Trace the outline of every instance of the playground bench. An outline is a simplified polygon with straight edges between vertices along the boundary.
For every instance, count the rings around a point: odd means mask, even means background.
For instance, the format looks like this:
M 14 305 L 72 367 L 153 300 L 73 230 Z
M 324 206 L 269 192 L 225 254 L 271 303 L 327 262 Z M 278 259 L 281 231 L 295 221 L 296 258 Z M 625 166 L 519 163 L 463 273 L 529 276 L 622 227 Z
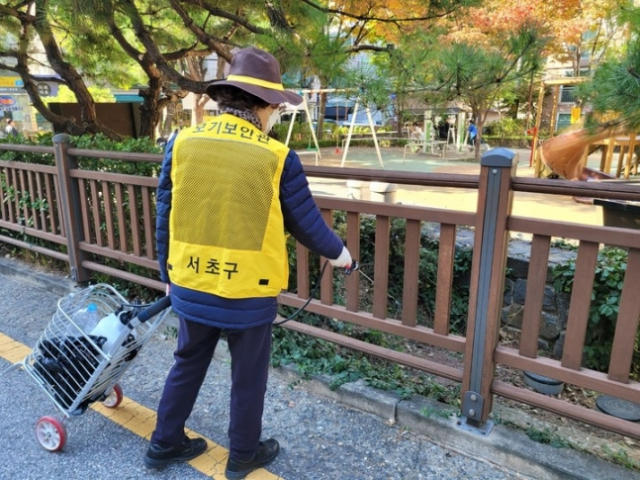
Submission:
M 448 145 L 448 142 L 443 140 L 423 141 L 425 140 L 415 140 L 410 142 L 404 146 L 403 157 L 403 165 L 405 160 L 407 151 L 408 149 L 412 149 L 417 147 L 420 151 L 425 145 L 429 147 L 432 154 L 436 154 L 436 148 L 441 148 L 441 157 L 444 157 L 446 153 Z

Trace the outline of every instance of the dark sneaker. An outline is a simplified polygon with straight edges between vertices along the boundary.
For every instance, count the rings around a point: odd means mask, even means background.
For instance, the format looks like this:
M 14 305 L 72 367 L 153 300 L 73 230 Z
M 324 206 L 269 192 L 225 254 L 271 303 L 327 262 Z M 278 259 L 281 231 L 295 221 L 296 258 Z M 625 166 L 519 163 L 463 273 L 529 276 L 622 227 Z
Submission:
M 279 446 L 278 441 L 272 438 L 260 443 L 258 450 L 251 460 L 242 461 L 229 458 L 226 468 L 225 475 L 229 480 L 242 479 L 253 471 L 266 466 L 273 462 L 279 453 Z
M 167 448 L 163 448 L 154 443 L 150 445 L 144 457 L 144 462 L 147 467 L 154 468 L 161 468 L 172 462 L 188 461 L 198 456 L 206 451 L 207 447 L 207 441 L 201 438 L 197 438 L 191 439 L 186 436 L 182 443 L 177 446 Z

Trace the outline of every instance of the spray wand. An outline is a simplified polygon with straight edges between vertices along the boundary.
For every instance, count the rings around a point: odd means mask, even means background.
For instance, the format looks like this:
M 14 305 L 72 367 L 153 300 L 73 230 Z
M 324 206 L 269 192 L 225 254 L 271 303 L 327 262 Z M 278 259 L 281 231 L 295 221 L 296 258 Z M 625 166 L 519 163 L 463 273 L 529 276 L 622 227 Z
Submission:
M 309 304 L 315 295 L 320 284 L 327 266 L 329 262 L 326 260 L 322 268 L 317 281 L 309 297 L 303 305 L 297 310 L 289 316 L 279 322 L 274 322 L 273 325 L 278 326 L 282 325 L 287 322 L 297 317 Z M 344 269 L 344 275 L 351 275 L 351 273 L 359 269 L 359 265 L 357 261 L 353 259 L 352 265 L 348 268 Z

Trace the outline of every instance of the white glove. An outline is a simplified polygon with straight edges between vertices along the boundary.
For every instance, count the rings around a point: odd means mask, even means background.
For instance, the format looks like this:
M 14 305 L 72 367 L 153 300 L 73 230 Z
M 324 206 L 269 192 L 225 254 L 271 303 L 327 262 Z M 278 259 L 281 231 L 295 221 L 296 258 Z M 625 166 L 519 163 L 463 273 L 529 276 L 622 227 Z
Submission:
M 338 258 L 333 260 L 329 259 L 330 264 L 334 267 L 338 267 L 348 269 L 346 268 L 351 268 L 353 261 L 351 256 L 345 245 L 343 247 L 342 252 Z

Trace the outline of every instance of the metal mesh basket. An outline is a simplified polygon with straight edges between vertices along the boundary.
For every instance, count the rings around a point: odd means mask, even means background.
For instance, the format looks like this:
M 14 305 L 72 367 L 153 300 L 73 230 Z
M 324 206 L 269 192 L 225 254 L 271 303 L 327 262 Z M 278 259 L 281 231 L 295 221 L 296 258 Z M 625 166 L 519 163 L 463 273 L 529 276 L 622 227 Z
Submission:
M 132 330 L 125 331 L 116 348 L 107 353 L 102 348 L 106 338 L 89 335 L 73 320 L 74 314 L 87 307 L 90 303 L 96 304 L 101 319 L 117 312 L 122 308 L 131 308 L 127 301 L 111 286 L 104 284 L 98 284 L 60 299 L 55 313 L 32 351 L 25 359 L 23 363 L 24 368 L 44 389 L 61 411 L 69 415 L 81 413 L 92 403 L 101 399 L 113 388 L 141 347 L 151 335 L 164 316 L 164 313 L 157 316 L 154 321 L 140 323 L 137 319 L 131 322 Z

